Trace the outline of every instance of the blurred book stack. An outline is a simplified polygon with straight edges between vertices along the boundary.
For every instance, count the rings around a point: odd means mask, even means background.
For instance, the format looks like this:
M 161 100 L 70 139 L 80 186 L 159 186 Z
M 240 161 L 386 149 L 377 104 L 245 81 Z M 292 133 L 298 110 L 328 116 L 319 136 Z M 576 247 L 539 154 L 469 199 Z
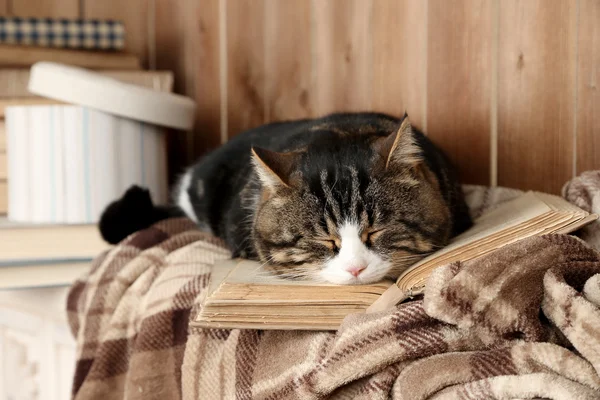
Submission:
M 166 193 L 166 161 L 165 128 L 186 130 L 193 119 L 187 115 L 194 106 L 173 94 L 173 74 L 169 71 L 144 71 L 137 56 L 126 52 L 126 27 L 119 21 L 97 20 L 0 17 L 0 289 L 69 284 L 89 267 L 90 261 L 108 246 L 100 237 L 96 225 L 100 212 L 125 186 L 149 180 L 154 192 Z M 36 86 L 39 90 L 31 91 L 32 66 L 37 66 L 59 80 Z M 174 113 L 176 122 L 170 123 L 169 116 L 161 118 L 161 112 L 169 111 L 169 100 L 184 108 L 184 114 Z M 76 74 L 81 79 L 70 82 L 68 66 L 85 68 L 91 75 Z M 166 107 L 160 106 L 161 94 L 165 95 Z M 105 84 L 107 92 L 97 91 Z M 163 194 L 157 200 L 167 200 Z M 144 90 L 136 94 L 136 87 Z
M 118 80 L 150 88 L 163 92 L 171 92 L 173 88 L 173 74 L 169 71 L 146 71 L 141 69 L 139 59 L 133 55 L 122 51 L 125 47 L 125 26 L 120 21 L 89 19 L 68 19 L 0 17 L 0 216 L 8 213 L 8 176 L 5 115 L 7 106 L 25 106 L 63 104 L 63 102 L 34 95 L 28 89 L 31 65 L 41 61 L 50 61 L 89 68 Z
M 102 240 L 95 225 L 91 224 L 78 225 L 30 224 L 10 222 L 4 218 L 0 218 L 0 289 L 16 289 L 20 288 L 62 286 L 68 285 L 87 271 L 93 258 L 97 257 L 103 251 L 108 249 L 108 245 Z

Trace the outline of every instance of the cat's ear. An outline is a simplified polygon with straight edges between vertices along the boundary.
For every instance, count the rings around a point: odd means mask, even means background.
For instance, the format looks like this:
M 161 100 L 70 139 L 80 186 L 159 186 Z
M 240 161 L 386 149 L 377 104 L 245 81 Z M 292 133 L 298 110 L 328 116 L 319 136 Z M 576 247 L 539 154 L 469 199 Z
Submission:
M 298 156 L 296 152 L 281 153 L 268 150 L 257 147 L 252 147 L 252 158 L 255 170 L 260 180 L 264 186 L 271 188 L 286 187 L 290 187 L 290 176 L 294 170 Z
M 405 113 L 400 124 L 399 128 L 387 136 L 375 141 L 374 147 L 385 162 L 386 170 L 390 165 L 397 164 L 401 164 L 414 167 L 418 166 L 422 161 L 422 157 L 421 150 L 416 142 L 415 135 L 407 114 Z

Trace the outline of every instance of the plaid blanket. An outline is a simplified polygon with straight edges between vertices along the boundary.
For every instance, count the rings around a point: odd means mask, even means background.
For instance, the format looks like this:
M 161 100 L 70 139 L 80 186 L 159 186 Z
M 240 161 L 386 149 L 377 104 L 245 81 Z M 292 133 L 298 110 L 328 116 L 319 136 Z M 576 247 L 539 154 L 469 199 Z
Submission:
M 333 398 L 374 399 L 508 399 L 512 398 L 599 399 L 600 391 L 600 253 L 573 236 L 555 235 L 526 239 L 477 260 L 440 267 L 429 279 L 424 297 L 382 313 L 349 315 L 338 332 L 232 330 L 207 330 L 191 327 L 188 323 L 200 307 L 198 300 L 206 286 L 213 263 L 230 256 L 220 241 L 197 230 L 190 220 L 172 218 L 135 234 L 96 259 L 91 270 L 72 287 L 67 304 L 69 320 L 78 344 L 78 358 L 73 386 L 73 398 L 134 399 L 310 399 Z M 516 195 L 517 191 L 466 186 L 467 198 L 474 216 Z M 591 184 L 579 181 L 570 188 Z M 600 188 L 600 178 L 591 182 Z M 600 204 L 589 204 L 597 212 Z

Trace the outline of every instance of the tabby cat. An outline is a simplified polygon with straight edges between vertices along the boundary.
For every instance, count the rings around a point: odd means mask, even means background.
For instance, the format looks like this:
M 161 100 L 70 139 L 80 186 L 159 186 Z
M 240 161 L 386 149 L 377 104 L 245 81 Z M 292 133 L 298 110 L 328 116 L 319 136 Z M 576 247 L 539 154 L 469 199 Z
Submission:
M 103 235 L 115 241 L 166 216 L 182 212 L 204 229 L 225 240 L 235 255 L 263 261 L 267 270 L 286 278 L 324 281 L 339 284 L 371 283 L 386 277 L 395 277 L 417 260 L 447 244 L 452 236 L 459 234 L 472 224 L 458 181 L 447 158 L 427 137 L 411 126 L 407 115 L 400 119 L 377 113 L 338 113 L 319 118 L 268 124 L 242 133 L 202 159 L 182 176 L 174 194 L 177 207 L 152 207 L 148 193 L 134 187 L 124 198 L 107 209 L 100 225 Z M 122 203 L 126 198 L 130 206 Z

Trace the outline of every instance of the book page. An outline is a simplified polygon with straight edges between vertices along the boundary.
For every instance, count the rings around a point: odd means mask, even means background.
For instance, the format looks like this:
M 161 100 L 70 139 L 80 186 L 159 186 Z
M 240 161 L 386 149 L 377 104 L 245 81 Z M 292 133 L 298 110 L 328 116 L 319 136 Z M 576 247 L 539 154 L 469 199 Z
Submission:
M 406 273 L 417 268 L 422 265 L 439 258 L 446 254 L 454 251 L 486 237 L 492 236 L 503 230 L 511 228 L 540 216 L 552 210 L 546 203 L 542 201 L 532 192 L 529 192 L 516 199 L 506 203 L 485 214 L 474 222 L 474 226 L 462 234 L 454 238 L 449 245 L 416 263 L 412 266 L 399 277 L 398 283 Z
M 306 285 L 323 287 L 332 286 L 341 286 L 323 282 L 316 282 L 304 280 L 297 280 L 283 279 L 273 274 L 264 268 L 265 263 L 249 260 L 238 260 L 238 264 L 227 279 L 227 284 L 250 284 L 273 285 L 306 286 Z

